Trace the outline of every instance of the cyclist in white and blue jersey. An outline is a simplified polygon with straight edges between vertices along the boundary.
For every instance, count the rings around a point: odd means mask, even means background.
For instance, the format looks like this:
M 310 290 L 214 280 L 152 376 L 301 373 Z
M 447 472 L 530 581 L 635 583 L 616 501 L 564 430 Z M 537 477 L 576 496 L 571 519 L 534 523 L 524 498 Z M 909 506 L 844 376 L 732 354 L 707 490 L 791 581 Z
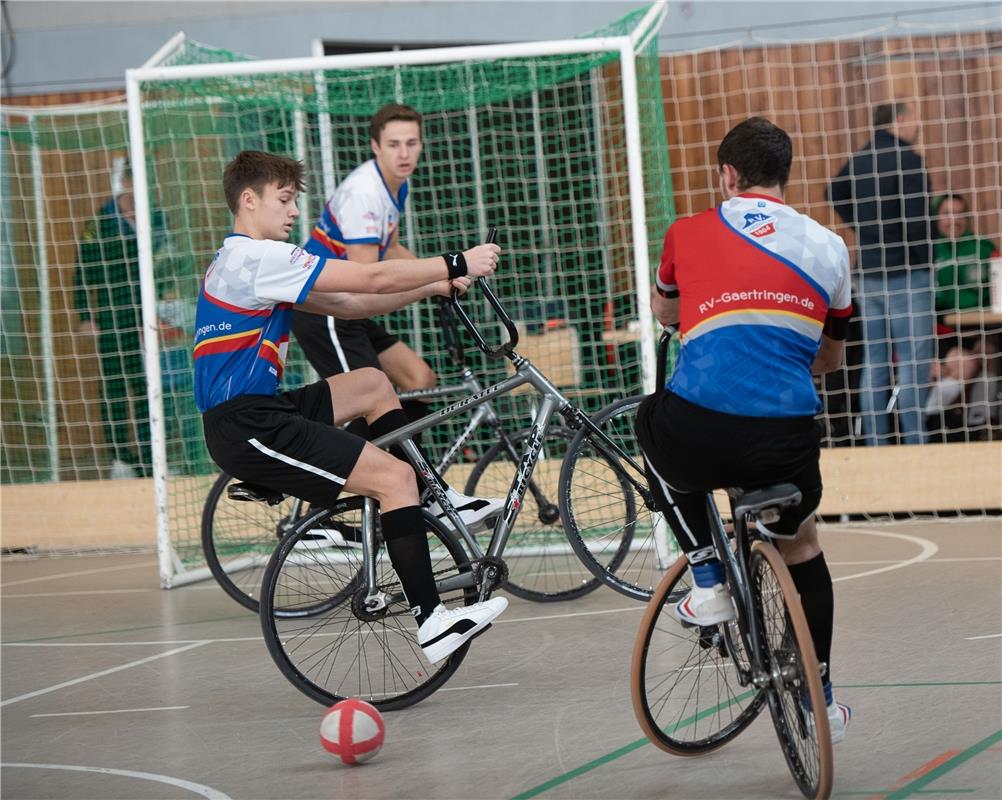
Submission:
M 243 151 L 227 166 L 223 179 L 224 194 L 235 217 L 233 233 L 228 235 L 208 268 L 198 297 L 194 348 L 195 392 L 209 453 L 222 470 L 239 479 L 300 498 L 320 507 L 332 505 L 343 489 L 379 501 L 382 537 L 418 625 L 417 640 L 428 660 L 436 664 L 489 625 L 508 605 L 502 597 L 448 611 L 438 600 L 414 470 L 407 463 L 334 425 L 363 416 L 376 437 L 394 430 L 409 422 L 385 373 L 369 368 L 335 376 L 293 391 L 279 392 L 294 307 L 351 319 L 391 311 L 423 298 L 466 290 L 472 277 L 493 273 L 500 250 L 496 245 L 483 245 L 442 258 L 389 260 L 374 266 L 323 258 L 286 242 L 298 214 L 296 199 L 304 184 L 302 163 L 261 152 Z
M 408 199 L 409 181 L 423 150 L 423 116 L 407 105 L 391 104 L 382 107 L 370 118 L 369 129 L 373 157 L 354 169 L 337 187 L 325 204 L 308 241 L 303 246 L 307 252 L 330 259 L 348 259 L 357 263 L 375 264 L 389 258 L 416 258 L 400 241 L 400 221 Z M 437 384 L 436 374 L 418 354 L 376 320 L 338 318 L 295 310 L 292 316 L 292 331 L 314 369 L 322 378 L 365 368 L 381 369 L 400 392 L 431 388 Z M 443 481 L 449 499 L 471 531 L 481 531 L 491 527 L 504 506 L 503 498 L 481 498 L 465 496 Z M 404 400 L 401 405 L 412 422 L 429 413 L 426 401 Z M 428 510 L 451 528 L 452 522 L 438 503 L 429 497 Z M 371 436 L 363 420 L 354 421 L 349 429 L 360 436 Z

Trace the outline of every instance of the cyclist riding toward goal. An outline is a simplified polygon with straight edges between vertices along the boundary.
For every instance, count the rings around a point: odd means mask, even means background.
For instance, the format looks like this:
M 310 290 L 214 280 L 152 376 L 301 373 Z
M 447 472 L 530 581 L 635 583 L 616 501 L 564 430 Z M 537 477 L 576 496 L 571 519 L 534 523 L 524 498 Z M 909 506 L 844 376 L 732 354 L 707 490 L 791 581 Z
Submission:
M 468 288 L 471 277 L 493 274 L 501 249 L 491 244 L 436 258 L 392 260 L 373 265 L 323 258 L 286 242 L 298 215 L 297 194 L 304 188 L 302 163 L 258 151 L 243 151 L 225 169 L 222 186 L 235 224 L 208 268 L 198 297 L 194 351 L 195 391 L 209 453 L 222 470 L 239 479 L 300 498 L 320 507 L 332 505 L 343 490 L 378 500 L 385 547 L 418 625 L 417 640 L 429 662 L 439 662 L 485 628 L 508 606 L 504 597 L 448 610 L 439 601 L 413 467 L 334 424 L 363 416 L 374 436 L 381 436 L 409 423 L 384 372 L 362 368 L 291 391 L 279 392 L 293 308 L 346 318 L 360 318 L 397 309 L 417 300 Z
M 712 626 L 735 618 L 723 568 L 713 551 L 706 492 L 722 488 L 754 489 L 781 483 L 794 483 L 803 495 L 800 505 L 784 510 L 777 523 L 756 523 L 761 534 L 777 543 L 800 595 L 819 661 L 829 667 L 823 681 L 833 742 L 841 741 L 852 711 L 832 698 L 831 653 L 834 602 L 832 579 L 818 540 L 815 513 L 821 500 L 820 426 L 813 417 L 822 408 L 812 378 L 841 366 L 851 306 L 849 256 L 842 238 L 782 202 L 792 160 L 792 143 L 786 132 L 762 117 L 752 117 L 733 128 L 723 139 L 717 152 L 720 188 L 725 200 L 718 207 L 675 222 L 667 232 L 651 302 L 655 317 L 664 325 L 680 324 L 681 346 L 677 367 L 663 391 L 650 397 L 638 408 L 637 431 L 651 488 L 691 568 L 693 589 L 675 606 L 674 615 L 686 625 Z
M 326 203 L 304 250 L 329 259 L 348 259 L 357 263 L 374 264 L 385 259 L 415 259 L 414 253 L 400 243 L 399 228 L 409 192 L 408 179 L 416 167 L 423 148 L 421 115 L 411 107 L 392 103 L 379 109 L 370 120 L 370 140 L 374 156 L 356 168 L 341 182 Z M 430 388 L 437 383 L 437 375 L 422 358 L 379 323 L 369 319 L 336 318 L 297 310 L 292 315 L 292 331 L 310 362 L 320 375 L 326 377 L 369 367 L 384 371 L 400 392 Z M 475 533 L 491 526 L 504 507 L 503 498 L 474 498 L 461 494 L 444 482 L 448 497 L 466 526 Z M 428 414 L 426 402 L 406 400 L 401 405 L 412 422 Z M 432 501 L 427 508 L 451 529 L 454 525 L 436 501 Z M 362 421 L 355 421 L 349 429 L 363 437 L 370 433 Z

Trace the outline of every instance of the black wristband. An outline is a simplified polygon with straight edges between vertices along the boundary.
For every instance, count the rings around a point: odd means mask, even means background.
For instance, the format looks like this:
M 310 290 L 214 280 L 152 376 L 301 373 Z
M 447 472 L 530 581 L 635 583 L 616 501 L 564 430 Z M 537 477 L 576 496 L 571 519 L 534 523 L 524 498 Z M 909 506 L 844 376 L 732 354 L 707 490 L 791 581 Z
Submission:
M 464 254 L 463 252 L 448 252 L 442 256 L 447 265 L 448 271 L 448 276 L 450 280 L 468 275 L 468 270 Z

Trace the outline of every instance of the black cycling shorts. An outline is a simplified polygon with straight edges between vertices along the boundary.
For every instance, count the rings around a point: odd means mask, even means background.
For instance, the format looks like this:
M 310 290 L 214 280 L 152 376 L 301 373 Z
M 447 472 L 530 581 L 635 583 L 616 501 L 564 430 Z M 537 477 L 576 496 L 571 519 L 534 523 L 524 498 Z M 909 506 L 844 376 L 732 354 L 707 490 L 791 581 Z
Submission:
M 331 317 L 299 311 L 294 311 L 292 321 L 292 330 L 310 363 L 322 378 L 366 367 L 381 368 L 377 356 L 398 342 L 398 338 L 379 323 L 369 319 L 355 320 L 336 320 Z
M 680 493 L 699 493 L 701 497 L 708 491 L 727 488 L 757 489 L 781 483 L 793 483 L 802 493 L 802 503 L 784 511 L 779 521 L 766 526 L 768 530 L 782 536 L 793 536 L 801 523 L 814 513 L 820 503 L 822 484 L 819 462 L 820 456 L 821 426 L 813 417 L 767 418 L 730 415 L 704 408 L 665 390 L 646 399 L 638 409 L 636 428 L 639 442 L 649 465 L 668 486 Z M 705 502 L 678 503 L 680 509 L 696 519 L 687 520 L 693 526 L 704 528 L 706 517 Z M 651 482 L 656 497 L 661 494 L 659 480 Z
M 329 386 L 325 380 L 276 396 L 244 395 L 218 405 L 203 414 L 203 429 L 209 453 L 222 470 L 237 479 L 284 493 L 323 507 L 334 503 L 355 466 L 366 441 L 335 426 Z

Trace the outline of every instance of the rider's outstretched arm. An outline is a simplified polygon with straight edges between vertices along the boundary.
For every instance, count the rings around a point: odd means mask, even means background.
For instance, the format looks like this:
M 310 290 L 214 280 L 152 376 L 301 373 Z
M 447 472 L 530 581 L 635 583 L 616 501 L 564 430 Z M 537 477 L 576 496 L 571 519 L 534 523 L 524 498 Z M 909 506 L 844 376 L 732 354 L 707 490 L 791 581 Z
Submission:
M 396 259 L 374 263 L 364 263 L 335 259 L 328 259 L 314 285 L 313 290 L 321 293 L 344 292 L 370 294 L 382 294 L 404 292 L 449 278 L 486 276 L 494 273 L 501 249 L 495 244 L 482 244 L 463 252 L 423 259 Z
M 451 280 L 442 280 L 408 291 L 383 294 L 311 291 L 304 302 L 295 307 L 300 310 L 335 317 L 341 319 L 361 319 L 397 310 L 419 300 L 435 296 L 450 297 L 453 289 L 457 289 L 464 294 L 472 281 L 467 277 Z

